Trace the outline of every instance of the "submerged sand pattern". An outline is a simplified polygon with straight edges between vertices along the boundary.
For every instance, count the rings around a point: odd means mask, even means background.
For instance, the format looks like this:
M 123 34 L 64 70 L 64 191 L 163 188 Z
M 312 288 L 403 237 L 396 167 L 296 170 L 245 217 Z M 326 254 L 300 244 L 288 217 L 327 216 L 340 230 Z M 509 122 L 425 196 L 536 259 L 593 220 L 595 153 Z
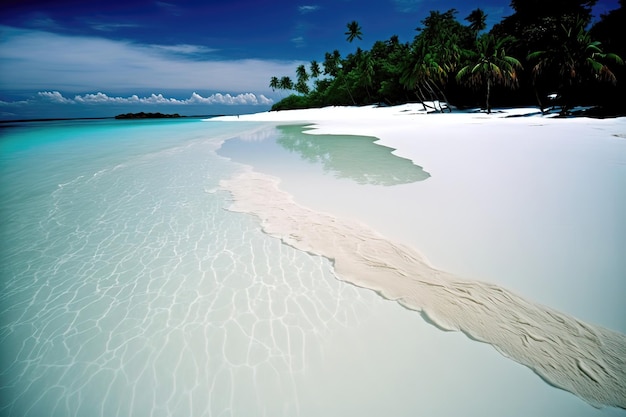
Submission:
M 550 384 L 571 392 L 595 406 L 612 406 L 626 408 L 626 335 L 598 326 L 588 324 L 562 313 L 524 299 L 499 286 L 477 281 L 464 280 L 433 267 L 415 249 L 389 241 L 364 225 L 310 210 L 295 203 L 289 194 L 279 189 L 279 182 L 276 178 L 249 170 L 219 184 L 233 195 L 232 211 L 254 214 L 260 218 L 265 232 L 298 249 L 333 260 L 335 272 L 340 279 L 377 292 L 388 299 L 397 301 L 406 308 L 418 311 L 429 321 L 441 329 L 452 331 L 461 331 L 473 339 L 491 344 L 504 355 L 530 368 Z

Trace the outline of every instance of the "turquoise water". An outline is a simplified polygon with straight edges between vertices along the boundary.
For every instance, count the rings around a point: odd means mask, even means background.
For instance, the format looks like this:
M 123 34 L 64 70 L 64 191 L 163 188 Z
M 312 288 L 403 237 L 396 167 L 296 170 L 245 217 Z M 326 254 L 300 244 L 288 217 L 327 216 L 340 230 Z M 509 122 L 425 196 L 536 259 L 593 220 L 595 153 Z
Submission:
M 333 323 L 346 325 L 355 319 L 351 305 L 340 304 L 345 295 L 358 300 L 355 290 L 333 279 L 326 261 L 297 252 L 262 234 L 254 219 L 225 211 L 229 195 L 215 191 L 220 180 L 239 168 L 213 152 L 223 138 L 234 135 L 242 126 L 196 122 L 101 122 L 63 122 L 5 128 L 1 144 L 2 248 L 0 266 L 1 279 L 2 414 L 19 416 L 210 415 L 248 415 L 260 406 L 275 415 L 271 400 L 264 404 L 263 390 L 281 390 L 286 398 L 295 398 L 290 374 L 303 368 L 305 343 Z M 295 405 L 287 402 L 283 405 L 290 415 Z
M 441 332 L 423 322 L 418 315 L 334 278 L 330 261 L 301 252 L 263 234 L 256 218 L 227 211 L 230 195 L 219 190 L 219 182 L 243 167 L 216 152 L 226 138 L 239 138 L 223 149 L 225 154 L 246 142 L 250 147 L 247 159 L 263 160 L 254 144 L 269 136 L 291 143 L 292 152 L 324 166 L 327 174 L 361 183 L 399 183 L 428 179 L 428 173 L 368 141 L 359 157 L 368 160 L 370 172 L 377 172 L 374 166 L 382 163 L 386 168 L 371 176 L 354 158 L 354 165 L 345 162 L 345 150 L 336 150 L 326 142 L 311 143 L 290 128 L 285 131 L 260 124 L 204 123 L 198 120 L 124 121 L 105 120 L 32 123 L 6 127 L 0 132 L 0 259 L 1 363 L 0 414 L 12 416 L 256 416 L 431 415 L 558 415 L 595 415 L 601 413 L 567 393 L 549 387 L 527 369 L 496 354 L 491 347 L 467 340 L 462 334 Z M 302 150 L 318 147 L 312 154 Z

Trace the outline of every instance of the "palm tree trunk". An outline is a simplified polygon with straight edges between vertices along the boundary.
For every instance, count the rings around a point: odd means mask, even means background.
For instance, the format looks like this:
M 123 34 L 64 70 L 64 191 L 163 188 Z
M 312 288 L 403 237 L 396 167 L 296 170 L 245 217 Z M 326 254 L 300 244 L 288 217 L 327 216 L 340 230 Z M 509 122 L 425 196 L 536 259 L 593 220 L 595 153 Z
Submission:
M 539 95 L 538 88 L 537 90 L 536 84 L 535 86 L 533 82 L 533 89 L 535 96 L 535 97 L 540 108 L 541 113 L 544 114 L 544 106 Z
M 429 108 L 434 109 L 430 106 L 427 106 L 426 103 L 427 99 L 425 94 L 423 90 L 422 91 L 421 83 L 416 84 L 417 89 L 416 92 L 415 92 L 423 107 L 425 112 L 427 112 Z
M 435 85 L 437 88 L 439 92 L 439 93 L 443 99 L 443 100 L 446 105 L 446 107 L 451 114 L 451 109 L 449 106 L 449 102 L 442 88 L 441 89 L 437 83 L 435 83 Z M 444 109 L 442 107 L 442 113 Z
M 350 97 L 351 100 L 354 106 L 356 106 L 356 103 L 351 93 L 350 89 L 347 84 L 347 81 L 346 84 L 346 88 Z
M 351 91 L 349 87 L 346 79 L 345 78 L 343 79 L 344 83 L 344 87 L 345 87 L 352 102 L 355 107 L 356 105 L 356 103 L 351 93 Z
M 566 85 L 562 88 L 561 99 L 561 109 L 559 115 L 564 116 L 568 115 L 571 107 L 573 94 L 572 93 L 573 87 Z
M 489 114 L 491 113 L 491 109 L 489 101 L 490 97 L 491 81 L 489 77 L 487 79 L 487 85 L 486 102 L 487 114 Z
M 416 90 L 414 90 L 415 95 L 422 105 L 425 112 L 427 112 L 427 108 L 425 104 L 425 100 L 421 91 L 421 89 L 418 84 L 417 86 L 416 84 Z
M 427 89 L 430 94 L 430 100 L 433 104 L 434 109 L 439 112 L 443 114 L 443 110 L 440 105 L 438 107 L 439 98 L 437 94 L 432 86 L 426 79 L 424 83 Z

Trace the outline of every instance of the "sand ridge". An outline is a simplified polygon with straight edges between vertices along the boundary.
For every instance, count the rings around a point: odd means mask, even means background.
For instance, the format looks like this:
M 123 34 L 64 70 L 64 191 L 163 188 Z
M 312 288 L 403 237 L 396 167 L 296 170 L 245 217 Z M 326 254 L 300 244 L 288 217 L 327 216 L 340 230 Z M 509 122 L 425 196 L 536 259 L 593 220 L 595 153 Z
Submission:
M 550 384 L 571 392 L 595 406 L 605 405 L 626 408 L 626 336 L 599 326 L 591 325 L 546 307 L 532 303 L 496 285 L 475 281 L 464 280 L 433 267 L 416 251 L 411 248 L 393 243 L 364 225 L 310 210 L 295 203 L 290 195 L 280 190 L 279 181 L 275 178 L 249 170 L 221 183 L 221 187 L 232 194 L 234 200 L 229 210 L 252 214 L 260 218 L 265 232 L 298 249 L 330 259 L 339 278 L 361 287 L 373 290 L 390 300 L 395 300 L 407 308 L 421 312 L 432 323 L 445 330 L 461 331 L 472 338 L 492 345 L 504 355 L 530 368 Z
M 596 407 L 605 405 L 626 408 L 626 338 L 624 334 L 582 321 L 530 300 L 532 296 L 524 298 L 498 285 L 463 278 L 434 268 L 414 247 L 398 244 L 385 238 L 368 226 L 303 207 L 279 187 L 279 179 L 250 170 L 221 183 L 221 187 L 234 195 L 231 210 L 253 214 L 261 219 L 265 232 L 296 248 L 332 260 L 337 278 L 375 291 L 409 309 L 419 311 L 426 320 L 444 330 L 461 331 L 473 339 L 490 344 L 505 356 L 528 367 L 550 384 L 573 393 Z M 590 121 L 584 118 L 555 119 L 532 108 L 498 110 L 488 115 L 477 110 L 459 111 L 443 114 L 426 114 L 420 103 L 391 107 L 341 107 L 273 112 L 211 119 L 229 121 L 262 121 L 276 123 L 312 123 L 306 134 L 346 134 L 376 136 L 379 144 L 397 149 L 394 153 L 437 171 L 436 178 L 449 175 L 440 168 L 460 165 L 467 156 L 454 147 L 464 140 L 491 158 L 490 167 L 498 168 L 499 159 L 493 145 L 512 146 L 534 156 L 536 142 L 528 141 L 524 135 L 537 135 L 539 129 L 559 135 L 560 139 L 555 141 L 540 135 L 544 158 L 554 157 L 561 152 L 575 152 L 581 149 L 596 151 L 598 142 L 603 144 L 603 152 L 610 149 L 623 156 L 624 144 L 606 140 L 626 130 L 626 119 Z M 485 132 L 468 130 L 473 125 L 491 126 L 492 138 L 471 137 Z M 425 136 L 432 140 L 417 147 L 412 143 L 415 136 Z M 445 152 L 445 160 L 429 151 L 436 142 L 439 152 Z M 453 135 L 456 141 L 441 142 L 440 134 Z M 594 142 L 583 136 L 603 132 Z M 621 156 L 608 162 L 619 164 Z M 513 134 L 516 140 L 502 142 Z M 570 146 L 584 140 L 585 146 Z

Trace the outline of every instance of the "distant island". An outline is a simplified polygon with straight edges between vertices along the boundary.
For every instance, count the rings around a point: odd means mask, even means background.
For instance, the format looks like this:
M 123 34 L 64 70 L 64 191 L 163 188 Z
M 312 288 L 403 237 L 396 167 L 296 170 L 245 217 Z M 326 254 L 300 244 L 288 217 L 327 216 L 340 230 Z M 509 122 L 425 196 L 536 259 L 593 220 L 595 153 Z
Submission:
M 172 114 L 154 113 L 150 113 L 140 112 L 138 113 L 129 113 L 117 115 L 116 114 L 115 119 L 149 119 L 170 118 L 178 118 L 182 117 L 178 113 Z

